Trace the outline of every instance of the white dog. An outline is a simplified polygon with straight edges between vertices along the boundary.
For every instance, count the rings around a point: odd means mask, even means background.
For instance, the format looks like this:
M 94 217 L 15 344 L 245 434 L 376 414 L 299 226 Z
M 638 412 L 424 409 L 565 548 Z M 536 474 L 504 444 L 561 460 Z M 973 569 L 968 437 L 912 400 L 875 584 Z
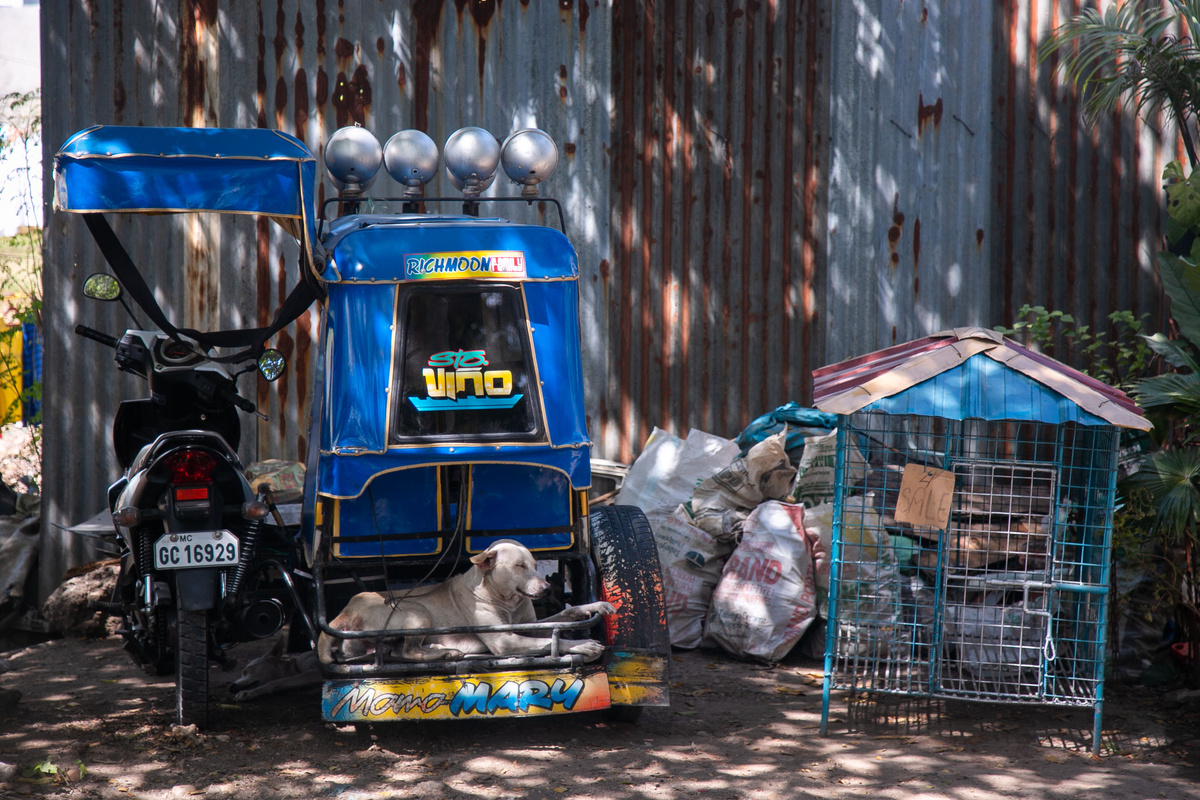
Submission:
M 315 651 L 309 651 L 289 656 L 284 653 L 286 642 L 285 637 L 279 637 L 269 652 L 248 662 L 240 677 L 229 686 L 229 691 L 239 703 L 266 695 L 293 689 L 318 685 L 323 681 Z
M 338 616 L 329 623 L 332 628 L 348 631 L 503 625 L 536 622 L 532 600 L 544 596 L 551 587 L 536 571 L 536 560 L 527 548 L 513 540 L 499 540 L 483 552 L 471 557 L 472 568 L 435 586 L 420 587 L 393 600 L 386 595 L 368 591 L 354 596 Z M 489 653 L 500 656 L 549 653 L 552 639 L 505 632 L 420 637 L 406 636 L 399 654 L 404 660 L 423 661 L 460 658 L 465 654 Z M 333 662 L 335 646 L 340 642 L 342 654 L 348 658 L 371 652 L 373 645 L 366 639 L 339 640 L 323 632 L 318 639 L 318 652 L 321 663 Z M 572 621 L 585 619 L 594 613 L 613 614 L 616 608 L 605 601 L 569 608 L 543 621 Z M 602 654 L 604 646 L 595 640 L 562 640 L 563 651 L 593 659 Z

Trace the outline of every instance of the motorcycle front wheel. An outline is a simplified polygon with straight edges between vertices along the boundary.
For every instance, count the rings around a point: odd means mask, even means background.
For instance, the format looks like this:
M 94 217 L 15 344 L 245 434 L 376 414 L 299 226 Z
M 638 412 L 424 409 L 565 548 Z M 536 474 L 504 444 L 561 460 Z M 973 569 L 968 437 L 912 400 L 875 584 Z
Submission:
M 176 600 L 176 722 L 181 725 L 196 725 L 201 728 L 207 726 L 209 719 L 209 695 L 208 644 L 209 612 L 205 610 L 184 610 L 181 599 Z

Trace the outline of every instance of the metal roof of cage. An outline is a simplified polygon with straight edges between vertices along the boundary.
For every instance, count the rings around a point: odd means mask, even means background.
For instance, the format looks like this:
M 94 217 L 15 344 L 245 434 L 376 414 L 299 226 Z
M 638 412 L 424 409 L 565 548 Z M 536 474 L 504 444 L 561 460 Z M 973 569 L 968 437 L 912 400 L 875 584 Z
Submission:
M 867 410 L 941 417 L 950 419 L 1033 420 L 1054 424 L 1073 422 L 1089 425 L 1111 425 L 1148 431 L 1153 425 L 1125 393 L 985 328 L 958 328 L 814 370 L 814 405 L 821 410 L 842 415 Z

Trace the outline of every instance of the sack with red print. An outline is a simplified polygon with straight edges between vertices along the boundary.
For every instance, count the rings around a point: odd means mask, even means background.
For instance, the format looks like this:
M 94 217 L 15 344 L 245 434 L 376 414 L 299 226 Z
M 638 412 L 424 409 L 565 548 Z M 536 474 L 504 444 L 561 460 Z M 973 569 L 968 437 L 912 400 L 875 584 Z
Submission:
M 745 522 L 743 538 L 727 561 L 711 601 L 706 628 L 707 641 L 714 643 L 734 656 L 774 663 L 784 658 L 816 618 L 816 586 L 811 543 L 803 525 L 804 511 L 802 506 L 769 501 L 758 506 Z

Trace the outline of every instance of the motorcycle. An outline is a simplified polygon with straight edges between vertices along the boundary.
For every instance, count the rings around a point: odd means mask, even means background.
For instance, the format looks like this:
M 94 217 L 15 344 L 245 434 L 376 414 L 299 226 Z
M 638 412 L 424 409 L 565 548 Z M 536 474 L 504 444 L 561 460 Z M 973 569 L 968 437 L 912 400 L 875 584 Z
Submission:
M 116 369 L 146 380 L 149 396 L 121 402 L 113 424 L 113 447 L 122 475 L 106 492 L 112 526 L 103 535 L 118 548 L 121 565 L 117 587 L 105 610 L 120 614 L 127 652 L 148 672 L 176 675 L 176 722 L 204 726 L 209 721 L 208 670 L 211 662 L 229 664 L 228 649 L 236 643 L 273 636 L 288 622 L 293 650 L 312 646 L 314 628 L 305 609 L 312 579 L 294 568 L 305 559 L 297 525 L 287 526 L 265 485 L 251 488 L 237 455 L 243 414 L 256 414 L 255 404 L 238 393 L 237 378 L 256 369 L 269 381 L 278 378 L 287 364 L 279 351 L 264 348 L 267 340 L 301 314 L 320 294 L 309 274 L 312 254 L 311 188 L 314 184 L 315 158 L 298 139 L 269 130 L 227 131 L 96 126 L 72 135 L 55 157 L 55 209 L 60 212 L 81 214 L 113 274 L 95 273 L 84 282 L 84 295 L 97 300 L 122 302 L 135 325 L 118 338 L 79 324 L 74 332 L 113 349 Z M 174 327 L 104 216 L 107 212 L 139 214 L 185 213 L 252 214 L 274 221 L 299 242 L 301 279 L 267 327 L 232 331 L 199 331 Z M 125 295 L 150 319 L 151 329 L 142 329 Z
M 231 372 L 238 365 L 218 362 L 197 343 L 158 331 L 128 330 L 119 339 L 79 324 L 74 333 L 114 349 L 116 368 L 147 381 L 150 397 L 123 400 L 115 417 L 112 443 L 124 474 L 108 489 L 108 500 L 122 554 L 115 604 L 122 616 L 126 649 L 144 669 L 160 674 L 176 671 L 176 722 L 203 725 L 208 722 L 208 667 L 210 659 L 223 662 L 228 644 L 273 636 L 296 610 L 304 618 L 291 568 L 299 559 L 298 543 L 283 524 L 268 524 L 271 513 L 265 486 L 256 491 L 247 481 L 237 454 L 241 430 L 238 412 L 255 413 L 255 405 L 237 393 L 236 377 L 255 368 L 270 382 L 278 378 L 286 365 L 278 350 L 265 350 L 249 368 Z M 85 296 L 110 301 L 120 298 L 120 285 L 110 275 L 94 274 L 84 283 Z

